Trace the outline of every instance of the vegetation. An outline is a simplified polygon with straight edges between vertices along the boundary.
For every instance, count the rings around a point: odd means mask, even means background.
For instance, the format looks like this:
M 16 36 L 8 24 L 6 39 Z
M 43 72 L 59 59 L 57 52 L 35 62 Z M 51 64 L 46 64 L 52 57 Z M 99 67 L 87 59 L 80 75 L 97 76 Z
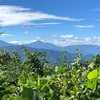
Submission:
M 66 62 L 65 57 L 66 59 L 66 52 L 62 52 L 63 56 L 62 57 L 62 61 L 60 66 L 48 65 L 48 62 L 47 64 L 45 53 L 41 52 L 35 53 L 37 52 L 31 52 L 25 48 L 24 48 L 26 59 L 25 61 L 22 61 L 19 55 L 16 51 L 13 51 L 12 55 L 9 54 L 8 51 L 4 50 L 1 50 L 0 53 L 0 100 L 100 100 L 100 55 L 95 56 L 91 61 L 88 61 L 84 63 L 80 62 L 81 58 L 81 55 L 78 49 L 78 57 L 71 63 L 70 64 Z

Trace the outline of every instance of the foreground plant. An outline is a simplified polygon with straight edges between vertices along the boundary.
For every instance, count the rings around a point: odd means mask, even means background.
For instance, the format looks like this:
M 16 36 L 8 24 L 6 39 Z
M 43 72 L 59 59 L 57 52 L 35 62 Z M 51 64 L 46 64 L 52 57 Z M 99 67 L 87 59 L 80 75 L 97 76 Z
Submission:
M 70 64 L 68 64 L 65 60 L 65 56 L 66 58 L 65 52 L 63 52 L 64 56 L 63 57 L 63 61 L 62 61 L 60 66 L 57 66 L 53 67 L 47 64 L 46 61 L 45 54 L 43 53 L 31 53 L 29 50 L 25 49 L 26 59 L 25 61 L 22 61 L 20 57 L 16 51 L 14 51 L 12 55 L 9 55 L 9 54 L 6 50 L 2 51 L 0 51 L 0 100 L 99 100 L 100 98 L 100 65 L 98 64 L 100 61 L 100 56 L 98 55 L 94 57 L 91 61 L 85 63 L 81 63 L 81 55 L 78 50 L 78 57 Z

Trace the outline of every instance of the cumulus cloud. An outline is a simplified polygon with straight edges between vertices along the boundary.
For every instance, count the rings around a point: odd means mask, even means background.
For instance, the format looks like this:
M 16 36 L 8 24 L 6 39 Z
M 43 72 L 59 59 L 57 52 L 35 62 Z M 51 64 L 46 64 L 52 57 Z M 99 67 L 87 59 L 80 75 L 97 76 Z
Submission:
M 55 40 L 54 43 L 55 44 L 59 46 L 63 46 L 76 45 L 89 44 L 95 45 L 99 45 L 100 47 L 100 36 L 88 37 L 83 38 L 77 37 L 73 35 L 62 35 L 63 37 L 60 36 L 60 38 L 64 38 L 65 39 L 62 41 Z M 72 36 L 72 38 L 71 38 L 68 36 Z M 66 37 L 64 37 L 64 36 L 65 36 Z
M 31 24 L 29 25 L 33 24 L 31 25 L 35 24 L 31 21 L 39 20 L 50 19 L 58 20 L 73 21 L 80 21 L 85 19 L 79 19 L 75 18 L 65 17 L 54 15 L 41 12 L 35 12 L 30 9 L 31 8 L 26 8 L 19 6 L 4 5 L 0 5 L 0 25 L 5 26 L 19 25 L 24 24 Z M 41 23 L 46 25 L 47 24 L 59 24 L 57 23 Z
M 92 25 L 75 25 L 74 27 L 79 29 L 90 28 L 94 28 L 96 26 Z

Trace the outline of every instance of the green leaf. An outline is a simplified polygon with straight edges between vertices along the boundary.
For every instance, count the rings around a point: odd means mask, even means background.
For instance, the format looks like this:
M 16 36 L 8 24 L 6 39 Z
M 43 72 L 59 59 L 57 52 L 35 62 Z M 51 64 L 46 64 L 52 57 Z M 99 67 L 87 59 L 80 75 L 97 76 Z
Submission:
M 24 75 L 22 73 L 18 78 L 18 83 L 21 84 L 26 84 L 26 79 Z
M 69 100 L 69 97 L 63 96 L 63 100 Z
M 93 79 L 98 77 L 98 70 L 94 70 L 90 72 L 87 77 L 89 79 Z
M 31 88 L 24 88 L 22 94 L 21 98 L 22 96 L 22 100 L 32 100 L 33 96 L 33 89 Z
M 39 90 L 30 88 L 24 88 L 21 96 L 19 100 L 43 100 L 42 94 L 41 94 Z
M 43 100 L 43 97 L 41 93 L 38 89 L 33 89 L 33 99 L 30 100 Z
M 18 98 L 20 97 L 11 95 L 10 98 L 6 99 L 9 100 L 18 100 Z M 20 98 L 19 100 L 21 100 Z
M 38 83 L 38 87 L 40 87 L 40 76 L 38 74 L 38 79 L 37 77 Z
M 98 80 L 94 79 L 90 81 L 89 79 L 85 84 L 85 85 L 87 88 L 95 90 L 96 89 L 97 81 Z
M 100 79 L 100 69 L 99 72 L 98 70 L 99 74 L 98 79 Z

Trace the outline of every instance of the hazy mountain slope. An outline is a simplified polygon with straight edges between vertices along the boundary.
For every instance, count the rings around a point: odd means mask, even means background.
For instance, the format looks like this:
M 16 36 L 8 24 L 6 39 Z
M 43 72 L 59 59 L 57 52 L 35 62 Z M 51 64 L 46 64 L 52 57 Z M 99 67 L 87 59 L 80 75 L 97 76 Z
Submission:
M 60 51 L 64 50 L 71 53 L 77 53 L 76 48 L 79 48 L 80 52 L 84 55 L 88 55 L 89 54 L 93 55 L 100 54 L 100 46 L 92 45 L 77 45 L 67 46 L 63 47 L 54 45 L 55 44 L 40 42 L 42 41 L 36 41 L 38 42 L 34 42 L 29 44 L 26 44 L 24 45 L 32 48 L 44 49 L 53 50 Z M 13 46 L 15 45 L 13 44 L 11 44 L 0 40 L 0 47 Z
M 50 43 L 45 43 L 41 41 L 36 41 L 38 42 L 34 42 L 29 44 L 24 45 L 26 46 L 34 48 L 44 49 L 55 50 L 62 50 L 62 47 L 60 47 Z
M 37 48 L 42 49 L 40 48 L 45 49 L 54 50 L 59 51 L 60 49 L 60 51 L 64 50 L 71 53 L 76 53 L 77 52 L 76 49 L 77 47 L 83 55 L 91 54 L 92 55 L 100 54 L 100 46 L 92 45 L 75 45 L 63 47 L 54 45 L 55 44 L 40 42 L 42 41 L 38 41 L 30 44 L 27 44 L 26 46 L 34 48 L 32 47 Z
M 62 55 L 62 51 L 49 50 L 45 49 L 39 49 L 35 48 L 27 47 L 28 50 L 29 48 L 31 52 L 40 52 L 38 51 L 43 52 L 45 52 L 48 57 L 49 55 L 49 60 L 48 58 L 49 63 L 53 63 L 60 64 L 61 63 Z M 22 59 L 23 61 L 25 59 L 24 50 L 20 48 L 22 47 L 20 46 L 10 46 L 6 47 L 0 47 L 0 50 L 4 50 L 4 49 L 8 50 L 11 55 L 12 53 L 13 52 L 11 51 L 16 50 Z M 70 63 L 71 62 L 77 57 L 77 54 L 74 54 L 67 52 L 67 56 L 66 61 Z M 92 58 L 88 58 L 87 60 L 88 60 Z M 83 59 L 84 61 L 85 56 Z M 86 60 L 86 59 L 85 58 L 85 60 Z
M 0 47 L 11 46 L 15 45 L 13 44 L 12 44 L 5 42 L 1 40 L 0 41 Z
M 71 46 L 68 46 L 64 47 L 64 51 L 65 50 L 71 53 L 75 53 L 76 52 L 76 48 L 78 48 L 83 55 L 92 54 L 93 55 L 100 54 L 100 46 L 92 45 L 75 45 Z
M 77 54 L 76 48 L 79 48 L 81 53 L 82 53 L 82 60 L 84 61 L 89 60 L 94 56 L 92 55 L 100 54 L 100 46 L 90 45 L 77 45 L 62 47 L 54 45 L 55 44 L 40 42 L 42 41 L 38 41 L 30 44 L 24 45 L 29 47 L 26 48 L 30 49 L 31 52 L 35 52 L 42 51 L 46 53 L 48 57 L 49 55 L 50 57 L 49 62 L 53 62 L 57 63 L 61 62 L 61 58 L 62 50 L 68 51 L 67 52 L 67 56 L 66 60 L 69 62 L 70 62 L 77 57 L 76 52 Z M 12 51 L 15 50 L 19 53 L 22 59 L 25 59 L 24 52 L 21 48 L 21 46 L 19 45 L 10 44 L 0 40 L 0 49 L 7 49 L 10 53 L 10 55 Z

